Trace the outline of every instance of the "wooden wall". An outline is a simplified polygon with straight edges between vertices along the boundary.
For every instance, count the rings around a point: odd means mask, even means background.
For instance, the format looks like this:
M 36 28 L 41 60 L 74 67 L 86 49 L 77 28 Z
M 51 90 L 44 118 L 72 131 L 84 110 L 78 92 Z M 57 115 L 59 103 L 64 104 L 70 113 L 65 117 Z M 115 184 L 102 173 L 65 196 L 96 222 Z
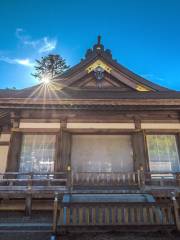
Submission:
M 8 162 L 6 170 L 9 171 L 14 171 L 18 170 L 19 163 L 18 163 L 21 147 L 22 134 L 29 133 L 33 133 L 56 134 L 57 138 L 56 153 L 55 170 L 58 171 L 67 169 L 68 164 L 70 164 L 71 152 L 71 138 L 72 134 L 131 134 L 134 156 L 135 170 L 137 170 L 141 164 L 148 171 L 148 160 L 145 137 L 149 133 L 168 133 L 176 134 L 179 140 L 180 132 L 180 120 L 179 113 L 175 111 L 122 111 L 110 111 L 64 110 L 49 110 L 45 111 L 39 110 L 24 110 L 19 113 L 18 118 L 12 127 L 11 132 L 10 148 L 6 146 L 0 147 L 2 153 L 1 159 L 3 159 L 2 169 L 3 171 L 7 157 L 7 150 L 8 152 Z M 178 141 L 178 146 L 180 146 L 180 141 Z

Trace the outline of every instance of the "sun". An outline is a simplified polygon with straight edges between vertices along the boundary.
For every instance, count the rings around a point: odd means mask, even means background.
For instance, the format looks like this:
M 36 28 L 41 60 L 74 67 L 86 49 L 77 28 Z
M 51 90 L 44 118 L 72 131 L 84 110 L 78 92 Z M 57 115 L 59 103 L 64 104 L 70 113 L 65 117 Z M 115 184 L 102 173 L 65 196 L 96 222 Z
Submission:
M 44 75 L 41 80 L 43 82 L 41 83 L 48 84 L 49 84 L 51 80 L 51 79 L 48 75 Z

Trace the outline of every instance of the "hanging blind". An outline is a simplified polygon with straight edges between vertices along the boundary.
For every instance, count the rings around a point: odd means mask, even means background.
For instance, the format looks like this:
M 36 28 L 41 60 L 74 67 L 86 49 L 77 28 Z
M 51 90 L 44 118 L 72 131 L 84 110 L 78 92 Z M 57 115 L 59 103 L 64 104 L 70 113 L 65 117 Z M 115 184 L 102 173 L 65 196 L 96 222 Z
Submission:
M 25 134 L 27 135 L 23 135 L 21 152 L 20 159 L 20 172 L 38 172 L 42 173 L 47 172 L 53 172 L 54 170 L 55 145 L 56 137 L 55 135 L 44 135 L 46 134 L 41 135 L 33 134 L 35 135 L 29 134 Z
M 175 135 L 148 135 L 147 137 L 147 141 L 149 160 L 150 170 L 156 172 L 178 172 L 180 169 L 180 165 L 178 151 L 176 143 L 176 139 Z
M 73 135 L 72 140 L 72 144 L 71 159 L 73 170 L 76 172 L 132 172 L 134 167 L 133 160 L 133 153 L 131 143 L 131 136 L 125 135 Z

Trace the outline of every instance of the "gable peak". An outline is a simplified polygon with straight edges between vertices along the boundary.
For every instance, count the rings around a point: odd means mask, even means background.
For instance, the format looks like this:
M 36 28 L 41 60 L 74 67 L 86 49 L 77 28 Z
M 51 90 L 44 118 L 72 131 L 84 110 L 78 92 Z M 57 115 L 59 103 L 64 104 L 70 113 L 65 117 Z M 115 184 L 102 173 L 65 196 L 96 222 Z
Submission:
M 95 54 L 100 55 L 104 54 L 111 59 L 112 59 L 112 55 L 110 50 L 109 49 L 105 49 L 103 44 L 101 42 L 101 37 L 99 34 L 97 38 L 97 42 L 93 47 L 93 48 L 88 49 L 85 55 L 86 59 L 89 58 Z

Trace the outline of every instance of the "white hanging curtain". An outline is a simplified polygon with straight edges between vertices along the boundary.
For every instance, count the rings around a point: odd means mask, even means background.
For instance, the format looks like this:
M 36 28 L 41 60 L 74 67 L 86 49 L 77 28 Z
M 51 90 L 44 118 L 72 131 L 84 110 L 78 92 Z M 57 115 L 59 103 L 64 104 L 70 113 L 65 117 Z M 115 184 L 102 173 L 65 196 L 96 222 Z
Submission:
M 178 151 L 176 143 L 176 139 L 175 135 L 147 135 L 147 141 L 149 160 L 150 170 L 153 172 L 176 172 L 180 171 L 180 165 Z
M 41 135 L 33 134 L 27 134 L 23 135 L 21 152 L 20 159 L 20 166 L 19 171 L 22 172 L 33 172 L 38 173 L 36 172 L 42 173 L 53 172 L 54 170 L 55 145 L 56 137 L 55 135 L 51 135 L 39 134 Z
M 73 170 L 76 172 L 132 172 L 134 167 L 133 160 L 133 153 L 131 143 L 131 136 L 125 135 L 73 135 L 72 140 L 72 147 L 71 158 Z

